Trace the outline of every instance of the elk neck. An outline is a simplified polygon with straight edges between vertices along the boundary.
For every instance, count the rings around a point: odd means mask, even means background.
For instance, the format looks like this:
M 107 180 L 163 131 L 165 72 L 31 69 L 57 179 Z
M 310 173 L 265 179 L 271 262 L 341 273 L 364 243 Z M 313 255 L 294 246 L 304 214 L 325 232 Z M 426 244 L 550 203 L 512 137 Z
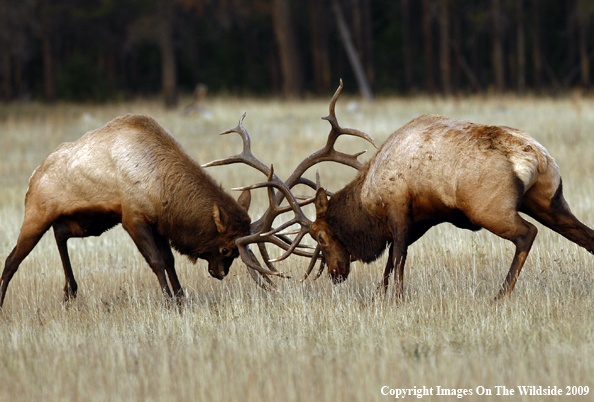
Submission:
M 200 254 L 215 247 L 219 237 L 212 213 L 215 202 L 225 214 L 228 226 L 227 236 L 244 235 L 249 234 L 250 220 L 248 213 L 237 203 L 235 199 L 221 188 L 195 161 L 184 155 L 187 158 L 185 162 L 176 164 L 174 169 L 165 169 L 162 179 L 161 199 L 163 200 L 161 213 L 159 219 L 159 230 L 169 238 L 173 247 L 193 260 L 200 258 Z
M 369 168 L 368 162 L 360 170 L 356 178 L 341 190 L 332 195 L 329 201 L 327 216 L 327 222 L 333 232 L 339 240 L 348 250 L 353 260 L 360 260 L 366 263 L 374 261 L 381 256 L 387 245 L 391 240 L 390 230 L 386 220 L 368 211 L 363 205 L 361 198 L 361 190 Z

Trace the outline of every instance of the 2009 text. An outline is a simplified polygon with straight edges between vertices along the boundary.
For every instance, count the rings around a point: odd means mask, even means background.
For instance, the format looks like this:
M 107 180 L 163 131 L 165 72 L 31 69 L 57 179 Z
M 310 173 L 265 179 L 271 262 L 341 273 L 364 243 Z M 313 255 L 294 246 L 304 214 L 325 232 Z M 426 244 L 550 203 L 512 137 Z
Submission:
M 528 396 L 583 396 L 589 394 L 589 386 L 568 386 L 562 387 L 558 386 L 526 385 L 521 385 L 514 387 L 510 387 L 502 385 L 491 387 L 478 386 L 474 388 L 452 388 L 440 386 L 431 386 L 433 387 L 422 386 L 410 388 L 395 388 L 385 385 L 380 390 L 381 394 L 385 396 L 390 396 L 398 399 L 408 397 L 413 397 L 420 398 L 434 396 L 455 396 L 459 398 L 472 395 L 487 396 L 513 396 L 517 395 Z

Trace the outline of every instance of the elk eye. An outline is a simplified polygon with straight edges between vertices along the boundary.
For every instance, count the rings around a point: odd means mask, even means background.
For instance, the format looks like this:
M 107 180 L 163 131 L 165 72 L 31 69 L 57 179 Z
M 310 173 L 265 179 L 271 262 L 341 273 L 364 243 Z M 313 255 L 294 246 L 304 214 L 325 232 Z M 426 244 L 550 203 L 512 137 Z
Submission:
M 318 237 L 318 241 L 322 246 L 326 246 L 327 244 L 325 240 L 323 235 L 320 232 L 320 235 Z

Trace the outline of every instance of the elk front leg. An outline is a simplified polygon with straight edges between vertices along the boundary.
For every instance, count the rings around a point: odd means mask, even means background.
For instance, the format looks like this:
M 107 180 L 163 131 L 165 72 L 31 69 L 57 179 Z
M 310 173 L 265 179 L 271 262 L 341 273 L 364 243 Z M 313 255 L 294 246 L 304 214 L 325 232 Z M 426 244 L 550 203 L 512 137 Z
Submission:
M 172 298 L 172 294 L 169 287 L 166 276 L 166 264 L 157 246 L 153 235 L 153 231 L 149 223 L 140 218 L 123 218 L 122 223 L 123 227 L 129 234 L 139 250 L 157 277 L 161 288 L 166 297 Z
M 387 283 L 386 272 L 389 276 L 388 268 L 392 269 L 396 267 L 395 281 L 396 295 L 397 299 L 402 299 L 403 295 L 403 280 L 404 268 L 406 260 L 409 241 L 410 225 L 410 219 L 407 207 L 401 206 L 389 218 L 391 228 L 393 237 L 393 241 L 391 246 L 388 264 L 392 264 L 386 266 L 386 271 L 384 274 L 384 285 L 387 289 Z
M 389 283 L 389 279 L 394 267 L 393 252 L 393 248 L 391 244 L 389 247 L 389 254 L 384 272 L 382 281 L 379 285 L 378 288 L 378 292 L 381 292 L 382 294 L 386 294 Z
M 396 295 L 397 299 L 402 299 L 403 295 L 403 280 L 404 268 L 406 260 L 407 254 L 407 250 L 406 243 L 402 243 L 398 246 L 395 241 L 392 246 L 393 252 L 392 265 L 396 267 L 395 281 Z
M 388 288 L 390 276 L 395 266 L 397 267 L 397 272 L 395 276 L 396 297 L 401 300 L 403 293 L 403 276 L 407 253 L 401 251 L 398 253 L 400 256 L 398 259 L 394 258 L 395 253 L 393 243 L 389 248 L 389 254 L 384 272 L 382 281 L 378 287 L 378 291 L 384 294 L 386 294 Z
M 184 293 L 178 278 L 175 268 L 175 260 L 168 239 L 163 236 L 155 230 L 153 228 L 153 235 L 157 246 L 165 263 L 165 267 L 169 281 L 171 285 L 174 296 L 179 300 L 184 297 Z

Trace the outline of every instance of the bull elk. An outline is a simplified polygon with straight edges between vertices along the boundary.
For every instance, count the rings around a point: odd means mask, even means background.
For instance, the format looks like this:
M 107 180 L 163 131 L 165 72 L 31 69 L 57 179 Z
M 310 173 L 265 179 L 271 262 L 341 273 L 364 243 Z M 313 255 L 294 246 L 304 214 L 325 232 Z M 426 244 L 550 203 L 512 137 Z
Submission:
M 67 249 L 67 240 L 74 237 L 98 236 L 119 223 L 126 230 L 157 277 L 160 286 L 165 296 L 172 297 L 167 276 L 175 297 L 183 297 L 183 291 L 175 271 L 171 246 L 194 262 L 199 258 L 207 260 L 209 273 L 219 280 L 228 274 L 230 265 L 239 254 L 235 239 L 250 234 L 250 219 L 247 212 L 250 201 L 250 191 L 244 191 L 237 201 L 224 191 L 183 149 L 170 133 L 149 116 L 127 115 L 114 119 L 99 129 L 89 132 L 76 141 L 62 144 L 42 162 L 32 175 L 25 200 L 25 216 L 16 246 L 7 258 L 1 280 L 0 308 L 4 300 L 9 283 L 21 263 L 49 228 L 53 228 L 66 279 L 64 290 L 66 299 L 76 297 L 78 287 L 74 277 Z M 263 274 L 278 274 L 257 266 L 257 270 Z
M 323 258 L 320 273 L 326 262 L 332 281 L 339 282 L 348 278 L 351 261 L 373 262 L 389 247 L 389 255 L 381 283 L 385 292 L 392 270 L 396 267 L 395 283 L 397 296 L 402 298 L 404 269 L 408 247 L 434 226 L 443 222 L 474 231 L 484 228 L 514 243 L 516 250 L 510 269 L 496 298 L 501 298 L 511 293 L 537 233 L 537 228 L 518 213 L 524 213 L 594 254 L 594 232 L 573 215 L 562 194 L 562 182 L 558 167 L 545 148 L 524 132 L 510 127 L 483 125 L 436 115 L 424 115 L 410 122 L 392 134 L 371 160 L 362 167 L 354 180 L 329 198 L 323 187 L 318 189 L 315 197 L 316 219 L 308 232 L 318 243 Z

